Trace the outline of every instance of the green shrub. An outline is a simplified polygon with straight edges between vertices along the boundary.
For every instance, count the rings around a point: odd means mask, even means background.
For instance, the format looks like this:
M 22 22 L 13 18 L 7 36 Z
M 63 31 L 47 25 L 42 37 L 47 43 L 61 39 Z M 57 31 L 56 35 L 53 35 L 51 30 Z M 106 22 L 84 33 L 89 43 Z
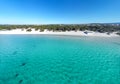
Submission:
M 30 32 L 32 31 L 32 29 L 28 29 L 25 31 Z

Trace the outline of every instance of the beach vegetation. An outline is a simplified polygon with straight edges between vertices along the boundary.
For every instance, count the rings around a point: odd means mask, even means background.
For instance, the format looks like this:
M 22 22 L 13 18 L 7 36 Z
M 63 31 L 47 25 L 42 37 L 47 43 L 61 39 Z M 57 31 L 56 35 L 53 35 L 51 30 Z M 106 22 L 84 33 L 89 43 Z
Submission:
M 32 31 L 32 29 L 28 29 L 25 31 L 30 32 Z
M 108 32 L 108 34 L 112 33 L 113 32 L 118 32 L 119 35 L 120 29 L 120 24 L 113 24 L 115 25 L 111 24 L 51 24 L 47 25 L 0 25 L 0 30 L 8 30 L 20 28 L 18 29 L 22 28 L 20 29 L 27 29 L 28 32 L 31 32 L 32 31 L 31 28 L 34 29 L 35 29 L 35 31 L 41 30 L 40 31 L 40 32 L 44 31 L 46 29 L 49 31 L 79 31 L 77 30 L 83 31 L 87 30 L 103 33 Z

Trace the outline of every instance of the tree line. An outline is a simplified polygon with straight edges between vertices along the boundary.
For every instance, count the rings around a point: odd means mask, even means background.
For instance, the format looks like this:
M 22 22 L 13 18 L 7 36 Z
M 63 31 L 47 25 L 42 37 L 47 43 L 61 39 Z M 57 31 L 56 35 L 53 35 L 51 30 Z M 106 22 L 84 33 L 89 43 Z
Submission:
M 31 28 L 34 28 L 37 32 L 37 30 L 44 31 L 46 29 L 54 31 L 72 31 L 70 30 L 75 31 L 81 30 L 80 31 L 88 30 L 102 33 L 107 32 L 109 33 L 114 32 L 118 32 L 116 33 L 120 34 L 120 24 L 65 24 L 67 25 L 63 24 L 50 24 L 48 25 L 0 25 L 0 30 L 4 30 L 2 29 L 8 30 L 20 28 L 23 29 L 28 29 L 28 31 L 31 31 Z

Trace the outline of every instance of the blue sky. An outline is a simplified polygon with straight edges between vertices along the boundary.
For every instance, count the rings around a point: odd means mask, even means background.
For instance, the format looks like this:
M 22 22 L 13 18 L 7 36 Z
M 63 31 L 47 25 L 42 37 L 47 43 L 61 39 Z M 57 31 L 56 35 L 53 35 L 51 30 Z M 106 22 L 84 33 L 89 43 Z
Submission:
M 71 24 L 88 23 L 93 23 L 116 22 L 120 22 L 120 0 L 0 0 L 0 24 Z

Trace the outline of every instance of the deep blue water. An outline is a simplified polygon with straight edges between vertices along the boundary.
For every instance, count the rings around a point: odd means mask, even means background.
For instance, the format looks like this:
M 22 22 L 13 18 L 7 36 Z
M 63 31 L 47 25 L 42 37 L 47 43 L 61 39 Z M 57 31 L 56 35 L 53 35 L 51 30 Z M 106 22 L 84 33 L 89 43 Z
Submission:
M 120 84 L 120 37 L 82 37 L 62 36 L 57 36 L 37 35 L 0 35 L 0 84 Z

